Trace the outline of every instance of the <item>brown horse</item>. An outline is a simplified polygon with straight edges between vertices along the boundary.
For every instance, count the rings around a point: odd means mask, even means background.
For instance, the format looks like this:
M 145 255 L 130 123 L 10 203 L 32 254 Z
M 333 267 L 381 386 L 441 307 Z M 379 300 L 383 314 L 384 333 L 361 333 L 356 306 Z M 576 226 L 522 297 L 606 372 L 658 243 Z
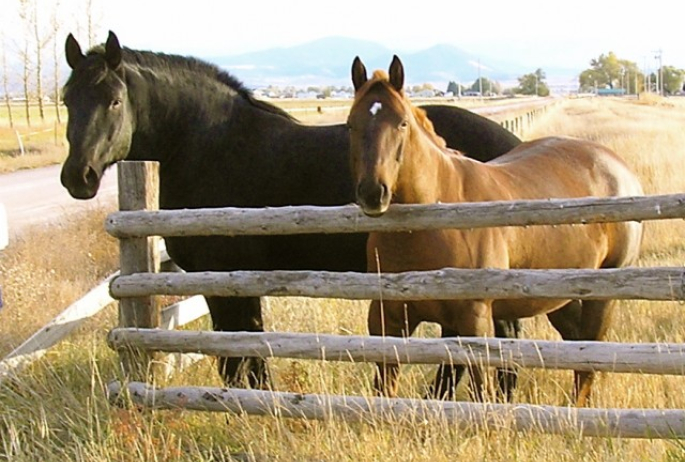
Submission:
M 449 203 L 523 199 L 624 196 L 643 195 L 639 181 L 620 158 L 606 147 L 584 140 L 556 137 L 545 138 L 522 144 L 506 154 L 488 163 L 475 161 L 447 148 L 421 110 L 413 106 L 403 92 L 404 68 L 395 55 L 387 73 L 377 70 L 369 80 L 364 66 L 357 57 L 352 67 L 355 98 L 349 117 L 351 163 L 358 204 L 366 215 L 379 216 L 386 212 L 391 203 Z M 468 268 L 616 268 L 632 264 L 638 257 L 642 234 L 641 223 L 632 222 L 606 224 L 488 228 L 469 230 L 444 230 L 403 233 L 370 233 L 367 245 L 368 271 L 400 272 L 414 270 L 433 270 L 447 267 Z M 371 335 L 410 336 L 421 321 L 435 322 L 461 336 L 493 336 L 493 319 L 515 319 L 553 312 L 568 304 L 570 300 L 482 300 L 399 301 L 372 301 L 367 324 Z M 603 340 L 610 321 L 612 301 L 590 300 L 582 304 L 580 321 L 573 334 L 559 329 L 563 337 L 577 340 Z M 376 390 L 391 396 L 396 395 L 398 364 L 378 364 Z M 594 373 L 576 371 L 574 392 L 578 406 L 587 405 Z M 480 366 L 469 367 L 476 399 L 483 399 L 484 379 Z

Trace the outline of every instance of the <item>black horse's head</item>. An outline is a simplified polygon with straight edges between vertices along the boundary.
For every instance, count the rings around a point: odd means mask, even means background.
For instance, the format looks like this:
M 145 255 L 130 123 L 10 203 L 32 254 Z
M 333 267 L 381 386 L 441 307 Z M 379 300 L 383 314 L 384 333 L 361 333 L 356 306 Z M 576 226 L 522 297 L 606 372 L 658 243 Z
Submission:
M 115 34 L 110 32 L 104 47 L 96 47 L 84 56 L 78 43 L 70 33 L 66 40 L 66 57 L 72 72 L 65 86 L 64 93 L 64 101 L 68 111 L 67 138 L 69 142 L 69 153 L 61 171 L 61 181 L 72 197 L 80 199 L 90 199 L 97 194 L 102 176 L 106 168 L 116 162 L 125 158 L 129 152 L 134 128 L 134 118 L 126 83 L 121 47 Z

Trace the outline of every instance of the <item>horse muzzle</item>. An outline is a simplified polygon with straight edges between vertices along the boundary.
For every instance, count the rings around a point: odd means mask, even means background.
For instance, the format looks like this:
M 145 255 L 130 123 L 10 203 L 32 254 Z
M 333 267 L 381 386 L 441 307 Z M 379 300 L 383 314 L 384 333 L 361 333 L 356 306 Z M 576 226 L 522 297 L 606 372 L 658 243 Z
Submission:
M 75 168 L 65 163 L 62 169 L 60 179 L 62 184 L 73 198 L 85 200 L 93 198 L 98 192 L 102 175 L 95 169 L 88 165 L 79 168 Z
M 387 185 L 383 182 L 369 181 L 362 180 L 358 185 L 356 192 L 357 202 L 365 215 L 375 217 L 379 216 L 386 212 L 391 202 L 391 194 Z

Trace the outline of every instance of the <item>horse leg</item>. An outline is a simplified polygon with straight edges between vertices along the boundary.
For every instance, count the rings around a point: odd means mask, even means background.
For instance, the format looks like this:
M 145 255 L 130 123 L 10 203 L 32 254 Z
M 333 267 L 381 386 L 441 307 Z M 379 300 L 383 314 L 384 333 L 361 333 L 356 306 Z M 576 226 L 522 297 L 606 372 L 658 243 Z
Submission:
M 465 366 L 442 363 L 439 367 L 433 384 L 431 389 L 430 396 L 437 399 L 451 400 L 454 399 L 457 386 L 464 374 Z M 513 392 L 517 385 L 518 371 L 515 366 L 507 367 L 497 368 L 497 373 L 498 393 L 505 401 L 510 402 L 513 398 Z M 521 322 L 517 319 L 512 321 L 508 320 L 500 320 L 494 319 L 494 325 L 495 337 L 502 338 L 519 338 L 521 331 Z M 442 338 L 457 336 L 457 332 L 443 326 L 442 331 Z
M 506 402 L 513 402 L 513 393 L 517 385 L 518 377 L 518 367 L 514 365 L 497 368 L 496 375 L 498 387 L 498 396 Z M 495 337 L 500 338 L 516 339 L 521 337 L 521 322 L 519 319 L 511 320 L 502 320 L 494 319 L 494 327 Z
M 429 393 L 429 397 L 444 400 L 453 400 L 457 386 L 464 374 L 465 367 L 461 365 L 455 365 L 443 362 L 439 367 Z M 459 336 L 457 332 L 446 327 L 442 327 L 441 334 L 442 338 L 454 337 Z
M 474 300 L 467 302 L 445 302 L 443 313 L 446 314 L 444 322 L 461 336 L 482 337 L 492 337 L 494 332 L 494 327 L 491 303 L 480 300 Z M 482 365 L 476 361 L 468 366 L 471 379 L 471 392 L 474 400 L 483 401 L 485 396 L 491 394 L 487 391 L 491 389 L 492 381 L 486 381 Z
M 371 302 L 367 321 L 369 334 L 373 336 L 384 336 L 409 337 L 417 327 L 418 321 L 415 316 L 411 316 L 408 305 L 400 301 L 390 301 L 380 302 L 376 300 Z M 378 362 L 377 371 L 374 383 L 374 388 L 378 394 L 393 397 L 397 395 L 399 363 Z
M 604 340 L 613 316 L 614 300 L 573 300 L 557 311 L 548 314 L 549 320 L 559 332 L 564 340 L 576 341 L 591 340 L 589 341 Z M 588 406 L 591 393 L 591 389 L 596 375 L 594 372 L 574 371 L 574 398 L 578 407 Z
M 548 313 L 547 315 L 548 319 L 552 325 L 560 334 L 564 340 L 576 340 L 580 339 L 581 333 L 581 328 L 583 304 L 582 300 L 572 300 L 559 309 Z
M 605 339 L 607 331 L 612 321 L 615 304 L 615 300 L 585 300 L 582 302 L 581 319 L 581 334 L 579 340 L 600 341 Z M 577 407 L 584 407 L 588 405 L 591 397 L 591 388 L 595 378 L 596 372 L 574 371 L 574 390 Z
M 263 325 L 260 298 L 256 297 L 206 297 L 213 325 L 214 331 L 238 331 L 263 332 Z M 240 358 L 218 357 L 218 372 L 228 387 L 264 388 L 268 383 L 268 375 L 265 360 L 259 357 L 244 357 Z

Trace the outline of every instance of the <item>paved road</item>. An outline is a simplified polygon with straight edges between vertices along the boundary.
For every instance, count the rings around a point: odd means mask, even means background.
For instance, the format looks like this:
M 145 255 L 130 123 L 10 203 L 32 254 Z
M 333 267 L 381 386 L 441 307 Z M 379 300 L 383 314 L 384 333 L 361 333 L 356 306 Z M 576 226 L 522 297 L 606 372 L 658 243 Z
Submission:
M 71 214 L 95 208 L 99 208 L 116 204 L 117 187 L 116 180 L 116 167 L 112 167 L 106 172 L 99 192 L 95 199 L 87 201 L 73 199 L 61 184 L 59 178 L 61 166 L 51 166 L 43 168 L 19 171 L 13 173 L 0 175 L 0 201 L 6 208 L 9 225 L 10 244 L 27 226 L 41 224 L 47 226 L 58 224 L 65 217 Z

